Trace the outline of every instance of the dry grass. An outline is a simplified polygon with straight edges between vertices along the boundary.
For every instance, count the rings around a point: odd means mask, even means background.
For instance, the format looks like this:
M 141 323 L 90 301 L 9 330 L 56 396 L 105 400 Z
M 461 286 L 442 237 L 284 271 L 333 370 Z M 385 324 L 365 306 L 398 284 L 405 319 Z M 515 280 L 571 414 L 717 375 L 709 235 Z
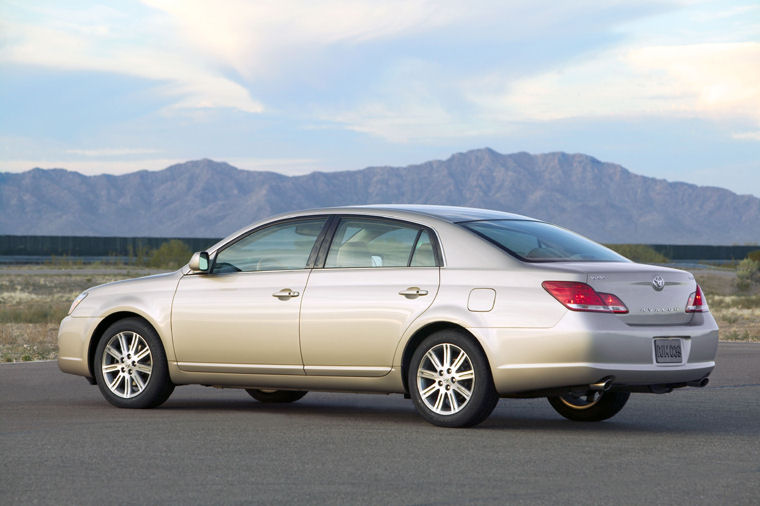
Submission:
M 54 323 L 0 323 L 0 360 L 7 362 L 43 360 L 54 359 L 57 355 L 57 342 L 58 322 Z
M 694 271 L 695 277 L 704 291 L 711 311 L 719 326 L 721 340 L 730 341 L 760 341 L 760 285 L 756 284 L 746 291 L 737 291 L 736 276 L 736 271 L 731 269 L 718 269 L 707 271 Z
M 59 322 L 66 314 L 71 303 L 76 296 L 87 288 L 109 282 L 149 274 L 155 272 L 126 267 L 118 267 L 57 266 L 12 266 L 0 268 L 0 361 L 7 362 L 53 359 L 57 357 L 57 335 Z
M 8 362 L 53 359 L 57 356 L 57 336 L 58 324 L 65 315 L 72 300 L 82 291 L 90 287 L 112 281 L 145 275 L 155 272 L 126 267 L 105 267 L 93 268 L 67 265 L 65 269 L 52 266 L 32 266 L 0 268 L 0 361 Z M 695 276 L 705 292 L 712 312 L 721 330 L 721 339 L 731 341 L 760 341 L 760 286 L 754 286 L 748 293 L 737 293 L 735 271 L 730 270 L 695 271 Z

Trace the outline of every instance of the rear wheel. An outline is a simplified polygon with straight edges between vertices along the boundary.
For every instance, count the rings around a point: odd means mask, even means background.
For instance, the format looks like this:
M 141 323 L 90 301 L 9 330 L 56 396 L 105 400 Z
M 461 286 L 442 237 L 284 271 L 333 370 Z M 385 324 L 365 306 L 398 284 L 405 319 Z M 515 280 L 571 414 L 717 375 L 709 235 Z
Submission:
M 129 318 L 113 323 L 104 333 L 96 349 L 93 367 L 99 389 L 108 402 L 118 407 L 127 408 L 151 408 L 162 404 L 172 393 L 174 386 L 170 380 L 166 358 L 161 341 L 154 329 L 140 319 Z
M 297 401 L 307 394 L 307 391 L 272 390 L 250 389 L 246 389 L 246 392 L 252 397 L 262 403 L 288 403 Z
M 622 410 L 630 396 L 630 392 L 623 392 L 609 391 L 605 392 L 595 391 L 589 391 L 581 394 L 571 393 L 546 398 L 552 406 L 561 416 L 574 421 L 601 421 L 612 417 Z
M 495 389 L 486 357 L 470 336 L 456 330 L 443 330 L 430 335 L 419 346 L 413 354 L 408 372 L 408 385 L 411 396 L 419 413 L 429 422 L 442 427 L 463 427 L 475 425 L 485 420 L 492 412 L 499 400 Z

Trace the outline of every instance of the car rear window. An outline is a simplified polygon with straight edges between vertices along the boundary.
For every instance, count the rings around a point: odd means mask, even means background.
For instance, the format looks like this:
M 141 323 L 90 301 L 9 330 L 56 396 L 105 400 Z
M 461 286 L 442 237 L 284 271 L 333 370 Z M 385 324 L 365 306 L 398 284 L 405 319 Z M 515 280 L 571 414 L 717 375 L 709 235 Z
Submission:
M 588 262 L 629 262 L 629 260 L 609 249 L 593 241 L 571 231 L 544 222 L 523 220 L 486 220 L 480 221 L 463 222 L 459 224 L 499 246 L 512 255 L 524 261 L 535 262 L 583 261 Z

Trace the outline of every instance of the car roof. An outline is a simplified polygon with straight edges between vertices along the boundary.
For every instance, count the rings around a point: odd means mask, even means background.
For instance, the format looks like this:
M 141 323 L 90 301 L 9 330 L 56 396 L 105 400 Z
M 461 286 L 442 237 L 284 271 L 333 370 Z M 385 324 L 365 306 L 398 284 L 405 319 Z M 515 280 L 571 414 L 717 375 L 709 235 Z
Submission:
M 453 206 L 437 205 L 409 204 L 374 204 L 370 205 L 349 206 L 333 208 L 335 211 L 366 210 L 373 209 L 383 211 L 388 211 L 405 212 L 429 216 L 453 223 L 482 220 L 523 220 L 538 221 L 532 218 L 512 213 L 485 209 Z

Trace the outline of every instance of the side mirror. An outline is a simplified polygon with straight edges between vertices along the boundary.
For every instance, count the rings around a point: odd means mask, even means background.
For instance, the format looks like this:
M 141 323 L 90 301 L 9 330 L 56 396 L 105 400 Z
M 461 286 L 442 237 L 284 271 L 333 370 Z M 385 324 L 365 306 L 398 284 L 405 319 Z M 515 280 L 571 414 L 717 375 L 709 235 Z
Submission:
M 192 256 L 190 260 L 188 265 L 191 271 L 196 272 L 207 273 L 210 267 L 209 256 L 207 252 L 203 251 L 204 252 L 195 252 Z

